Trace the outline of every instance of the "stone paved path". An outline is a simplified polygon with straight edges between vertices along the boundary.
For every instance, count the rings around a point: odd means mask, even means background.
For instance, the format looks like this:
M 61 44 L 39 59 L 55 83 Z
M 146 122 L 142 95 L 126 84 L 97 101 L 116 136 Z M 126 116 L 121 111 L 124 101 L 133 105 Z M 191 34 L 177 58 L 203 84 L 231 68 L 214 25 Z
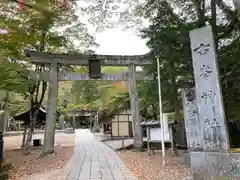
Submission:
M 76 147 L 75 154 L 69 164 L 68 169 L 67 176 L 64 180 L 137 180 L 137 178 L 133 176 L 130 170 L 126 168 L 123 162 L 117 154 L 117 153 L 100 141 L 95 137 L 87 130 L 76 130 Z

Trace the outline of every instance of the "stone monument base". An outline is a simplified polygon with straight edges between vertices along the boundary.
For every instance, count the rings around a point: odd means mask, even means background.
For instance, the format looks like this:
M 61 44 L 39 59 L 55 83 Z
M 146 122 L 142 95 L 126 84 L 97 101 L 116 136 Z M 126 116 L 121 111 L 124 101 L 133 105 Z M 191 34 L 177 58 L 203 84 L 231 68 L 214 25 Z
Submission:
M 191 167 L 194 173 L 194 180 L 220 180 L 222 179 L 227 180 L 231 180 L 240 179 L 240 153 L 230 153 L 210 152 L 190 152 L 190 157 Z

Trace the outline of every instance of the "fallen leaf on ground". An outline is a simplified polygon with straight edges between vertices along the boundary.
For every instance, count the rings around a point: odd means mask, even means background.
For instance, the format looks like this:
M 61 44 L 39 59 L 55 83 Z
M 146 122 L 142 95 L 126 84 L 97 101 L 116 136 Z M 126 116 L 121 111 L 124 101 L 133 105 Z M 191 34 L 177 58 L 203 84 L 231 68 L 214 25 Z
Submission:
M 119 152 L 120 157 L 121 157 L 127 166 L 139 180 L 184 180 L 189 176 L 191 175 L 191 171 L 186 167 L 182 165 L 179 164 L 176 157 L 166 156 L 165 159 L 165 166 L 162 166 L 162 157 L 161 152 L 156 152 L 156 154 L 149 156 L 148 156 L 147 152 L 135 152 L 131 150 L 125 150 Z
M 11 170 L 9 172 L 9 180 L 18 180 L 24 177 L 26 177 L 23 179 L 28 179 L 31 175 L 36 174 L 42 174 L 58 169 L 60 170 L 64 168 L 72 156 L 74 152 L 74 135 L 72 135 L 61 134 L 55 136 L 56 140 L 55 153 L 46 156 L 40 157 L 41 152 L 41 148 L 33 148 L 31 149 L 31 153 L 25 156 L 22 149 L 16 149 L 16 144 L 14 144 L 15 140 L 11 139 L 11 141 L 4 141 L 7 143 L 5 149 L 4 156 L 6 162 L 11 164 L 12 166 Z M 17 139 L 20 137 L 11 137 Z M 7 147 L 9 148 L 7 150 L 6 147 Z

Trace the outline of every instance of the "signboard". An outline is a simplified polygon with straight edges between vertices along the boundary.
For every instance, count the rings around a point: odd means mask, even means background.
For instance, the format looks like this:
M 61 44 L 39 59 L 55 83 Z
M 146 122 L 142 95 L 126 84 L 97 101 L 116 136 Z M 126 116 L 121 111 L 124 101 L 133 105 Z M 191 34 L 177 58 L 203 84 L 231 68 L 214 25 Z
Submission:
M 203 133 L 199 119 L 198 107 L 197 104 L 196 97 L 196 93 L 195 88 L 185 88 L 183 89 L 182 90 L 182 95 L 184 114 L 184 120 L 185 124 L 186 134 L 188 149 L 192 151 L 195 151 L 202 150 L 203 146 Z
M 149 128 L 147 128 L 147 135 L 149 130 L 150 135 L 150 140 L 153 141 L 161 141 L 162 139 L 162 135 L 161 137 L 162 131 L 161 126 L 159 120 L 155 121 L 153 121 L 153 123 L 150 121 L 146 122 L 146 125 L 144 126 L 149 126 Z M 171 137 L 169 129 L 169 125 L 168 116 L 166 113 L 163 113 L 163 128 L 164 134 L 163 138 L 165 142 L 169 142 L 171 141 Z M 157 127 L 156 125 L 152 126 L 152 125 L 157 122 Z
M 213 39 L 212 31 L 211 26 L 207 26 L 202 28 L 194 30 L 190 32 L 190 37 L 192 56 L 194 72 L 196 91 L 197 102 L 199 111 L 199 116 L 202 128 L 203 128 L 204 139 L 203 150 L 215 150 L 220 151 L 229 149 L 229 143 L 228 136 L 225 123 L 225 116 L 222 98 L 219 80 L 218 67 L 217 67 L 215 47 Z
M 116 81 L 128 81 L 130 77 L 128 72 L 122 72 L 119 74 L 102 74 L 102 75 L 101 79 L 91 79 L 88 74 L 82 74 L 75 72 L 60 72 L 58 76 L 58 80 L 63 81 L 70 81 L 87 80 L 99 80 Z M 31 72 L 31 74 L 30 76 L 36 79 L 40 79 L 47 80 L 49 79 L 49 72 L 45 72 L 39 73 L 35 72 Z M 152 80 L 152 77 L 146 76 L 144 72 L 138 72 L 136 73 L 137 77 L 137 80 Z

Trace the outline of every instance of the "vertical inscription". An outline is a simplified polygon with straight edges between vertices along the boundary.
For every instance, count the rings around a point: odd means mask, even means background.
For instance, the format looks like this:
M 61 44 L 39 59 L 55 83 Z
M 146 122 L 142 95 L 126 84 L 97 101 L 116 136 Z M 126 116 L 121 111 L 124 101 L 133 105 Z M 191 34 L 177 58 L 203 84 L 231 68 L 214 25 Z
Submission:
M 207 26 L 190 32 L 190 38 L 191 44 L 194 73 L 196 88 L 196 92 L 197 102 L 199 110 L 199 116 L 203 133 L 204 142 L 203 146 L 204 150 L 228 150 L 229 144 L 227 132 L 225 124 L 225 117 L 219 80 L 218 70 L 216 60 L 216 56 L 214 44 L 212 35 L 212 31 L 211 26 Z
M 189 88 L 187 89 L 182 89 L 182 94 L 184 113 L 184 117 L 185 123 L 186 133 L 188 148 L 189 150 L 194 151 L 202 150 L 203 146 L 203 138 L 201 126 L 199 119 L 199 115 L 198 111 L 197 102 L 195 96 L 195 89 L 193 88 Z
M 200 68 L 200 75 L 203 79 L 208 80 L 208 79 L 211 75 L 212 74 L 212 70 L 211 65 L 206 64 L 208 65 L 203 64 Z

